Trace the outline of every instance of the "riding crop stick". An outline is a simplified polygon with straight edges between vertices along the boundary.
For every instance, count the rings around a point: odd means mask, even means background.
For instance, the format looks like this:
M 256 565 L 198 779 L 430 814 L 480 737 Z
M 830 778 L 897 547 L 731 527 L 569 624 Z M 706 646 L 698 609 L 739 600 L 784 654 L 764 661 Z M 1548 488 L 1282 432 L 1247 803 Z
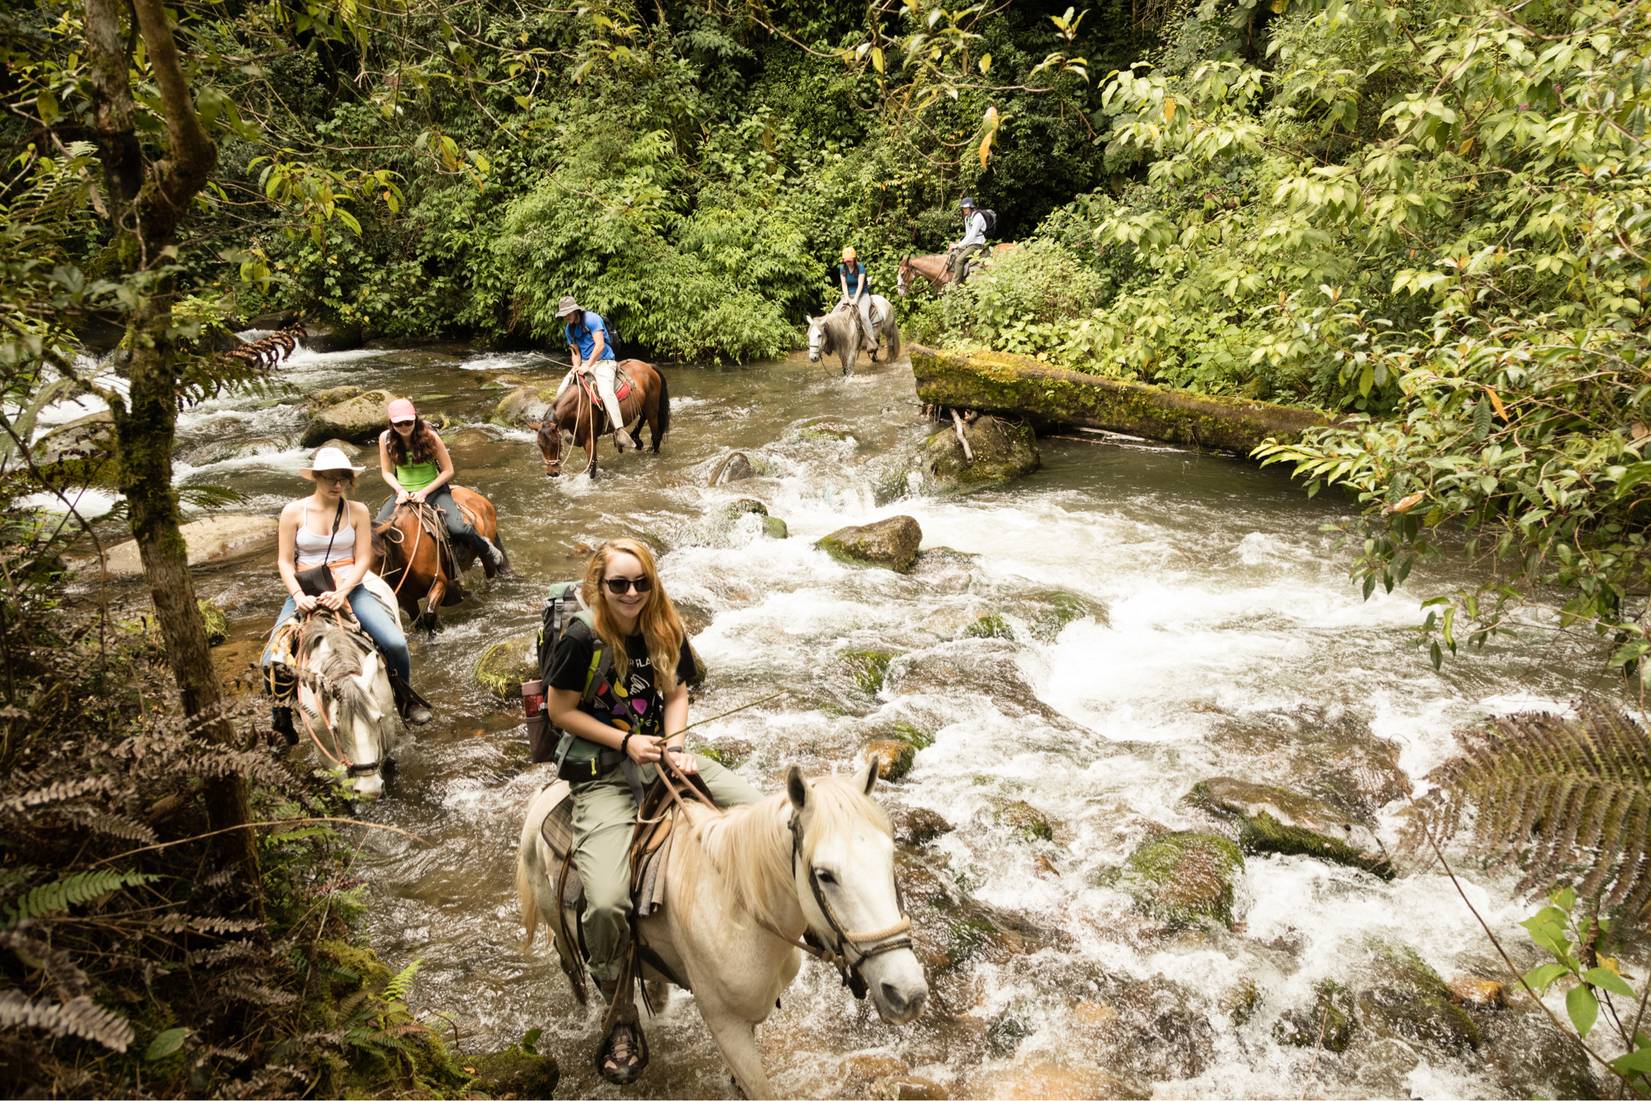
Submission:
M 787 694 L 789 690 L 783 689 L 770 695 L 746 703 L 717 715 L 711 716 L 685 726 L 681 732 L 684 734 L 698 726 L 713 722 L 764 703 L 771 701 Z

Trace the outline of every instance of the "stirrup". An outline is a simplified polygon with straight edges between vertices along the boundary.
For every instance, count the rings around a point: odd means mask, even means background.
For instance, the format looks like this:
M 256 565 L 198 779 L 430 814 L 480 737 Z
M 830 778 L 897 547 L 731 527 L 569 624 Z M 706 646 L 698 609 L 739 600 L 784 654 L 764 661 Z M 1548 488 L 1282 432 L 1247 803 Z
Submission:
M 649 1050 L 645 1033 L 638 1022 L 621 1020 L 615 1023 L 599 1045 L 594 1059 L 595 1069 L 603 1079 L 613 1084 L 623 1086 L 636 1081 L 647 1067 L 649 1060 Z M 615 1039 L 620 1029 L 628 1029 L 632 1038 L 630 1061 L 622 1064 L 614 1054 Z M 615 1068 L 611 1073 L 605 1065 L 611 1057 L 615 1063 Z

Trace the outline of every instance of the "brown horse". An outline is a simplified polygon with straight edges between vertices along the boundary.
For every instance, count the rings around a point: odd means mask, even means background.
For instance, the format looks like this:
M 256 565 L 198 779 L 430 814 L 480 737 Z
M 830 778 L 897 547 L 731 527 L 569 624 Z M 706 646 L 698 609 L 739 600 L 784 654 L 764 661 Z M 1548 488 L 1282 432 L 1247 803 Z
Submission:
M 908 255 L 902 258 L 898 269 L 897 292 L 901 297 L 908 293 L 914 282 L 914 276 L 922 276 L 937 290 L 942 290 L 952 283 L 952 273 L 945 254 L 927 254 L 923 255 Z M 1014 242 L 1003 242 L 991 247 L 986 256 L 976 256 L 969 261 L 971 271 L 1019 246 Z
M 439 511 L 428 505 L 421 508 L 405 503 L 398 507 L 389 520 L 373 528 L 372 543 L 381 576 L 391 585 L 401 609 L 412 619 L 414 626 L 435 631 L 440 607 L 458 602 L 464 597 L 458 579 L 478 558 L 474 549 L 466 543 L 448 540 Z M 470 515 L 475 530 L 501 547 L 496 512 L 489 500 L 478 492 L 454 484 L 450 489 L 454 502 Z M 484 561 L 486 576 L 491 579 L 509 564 L 497 568 Z M 420 511 L 429 513 L 428 524 L 421 522 Z M 432 536 L 429 526 L 442 532 Z
M 574 446 L 586 450 L 588 472 L 593 479 L 597 473 L 597 440 L 617 427 L 610 425 L 593 380 L 583 375 L 577 384 L 566 389 L 543 421 L 535 425 L 546 476 L 555 477 L 560 475 L 564 431 L 571 434 Z M 651 434 L 651 451 L 657 455 L 662 439 L 670 428 L 670 407 L 667 383 L 662 371 L 644 361 L 628 358 L 618 364 L 619 371 L 630 380 L 629 391 L 620 383 L 620 412 L 635 436 L 639 431 L 641 421 L 646 420 Z

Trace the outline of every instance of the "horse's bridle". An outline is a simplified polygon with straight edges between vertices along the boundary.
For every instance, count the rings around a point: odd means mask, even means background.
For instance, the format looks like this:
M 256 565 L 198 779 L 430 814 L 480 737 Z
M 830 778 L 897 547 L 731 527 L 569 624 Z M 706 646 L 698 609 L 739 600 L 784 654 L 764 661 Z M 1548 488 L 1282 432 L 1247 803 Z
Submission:
M 347 776 L 352 778 L 377 773 L 382 765 L 382 759 L 367 763 L 352 762 L 343 747 L 343 740 L 324 709 L 316 714 L 338 754 L 328 751 L 310 722 L 308 709 L 295 699 L 299 716 L 303 721 L 307 732 L 323 756 L 345 769 Z M 312 694 L 318 697 L 326 696 L 337 700 L 337 691 L 333 685 L 307 670 L 304 655 L 300 652 L 296 679 L 301 682 L 307 682 Z M 347 620 L 342 611 L 332 610 L 331 614 L 346 626 L 352 624 L 361 629 L 351 610 Z
M 913 948 L 913 942 L 909 934 L 912 922 L 906 911 L 898 877 L 894 878 L 895 897 L 900 916 L 897 922 L 885 929 L 868 932 L 849 932 L 833 910 L 813 866 L 805 864 L 810 888 L 817 907 L 825 919 L 834 942 L 831 946 L 823 943 L 811 927 L 806 929 L 799 947 L 820 959 L 836 966 L 844 983 L 859 1000 L 867 995 L 868 985 L 859 970 L 867 960 L 888 952 Z M 794 809 L 787 826 L 793 836 L 792 861 L 794 877 L 799 864 L 804 864 L 802 830 L 798 813 Z

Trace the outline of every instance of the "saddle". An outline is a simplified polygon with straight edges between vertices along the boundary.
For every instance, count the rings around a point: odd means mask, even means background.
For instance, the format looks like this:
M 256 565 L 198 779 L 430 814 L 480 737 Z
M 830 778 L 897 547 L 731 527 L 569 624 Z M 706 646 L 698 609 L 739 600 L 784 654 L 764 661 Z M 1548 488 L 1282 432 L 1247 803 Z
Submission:
M 622 403 L 629 397 L 634 388 L 633 382 L 622 367 L 616 367 L 615 388 L 616 399 Z M 602 403 L 593 375 L 581 371 L 576 377 L 592 403 L 592 408 L 602 408 Z
M 414 510 L 426 537 L 432 539 L 438 548 L 438 561 L 448 585 L 442 601 L 443 606 L 450 606 L 461 602 L 464 597 L 463 585 L 455 550 L 439 509 L 432 505 L 426 504 Z M 478 519 L 472 511 L 459 504 L 455 496 L 453 502 L 467 523 L 475 527 Z
M 633 958 L 626 977 L 640 976 L 643 962 L 687 990 L 687 981 L 670 970 L 642 941 L 636 930 L 636 922 L 663 907 L 666 897 L 666 875 L 672 843 L 681 813 L 662 784 L 657 782 L 645 789 L 638 812 L 629 850 Z M 560 905 L 555 938 L 561 965 L 580 1004 L 587 1002 L 584 972 L 585 945 L 576 917 L 570 928 L 568 914 L 583 914 L 585 890 L 571 859 L 575 839 L 572 823 L 573 798 L 569 783 L 559 780 L 549 786 L 563 792 L 540 826 L 540 834 L 553 856 L 552 867 Z

